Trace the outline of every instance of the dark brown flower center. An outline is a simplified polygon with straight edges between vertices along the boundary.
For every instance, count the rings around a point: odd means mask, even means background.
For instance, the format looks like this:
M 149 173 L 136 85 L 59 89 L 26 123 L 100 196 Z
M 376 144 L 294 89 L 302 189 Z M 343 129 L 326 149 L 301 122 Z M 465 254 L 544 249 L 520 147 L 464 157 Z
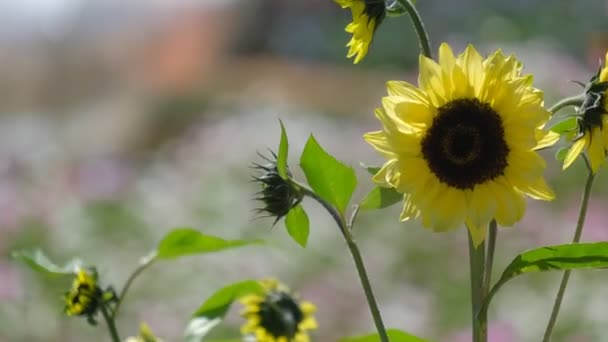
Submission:
M 493 179 L 503 174 L 506 167 L 509 149 L 505 140 L 501 117 L 490 105 L 473 98 L 453 100 L 438 108 L 438 112 L 422 141 L 422 154 L 430 169 L 440 181 L 450 186 L 460 189 L 472 189 L 477 185 Z
M 260 304 L 260 316 L 261 320 L 260 325 L 269 333 L 276 337 L 284 336 L 291 340 L 298 331 L 298 325 L 303 320 L 304 316 L 297 302 L 288 294 L 284 292 L 271 292 L 266 297 L 263 303 Z

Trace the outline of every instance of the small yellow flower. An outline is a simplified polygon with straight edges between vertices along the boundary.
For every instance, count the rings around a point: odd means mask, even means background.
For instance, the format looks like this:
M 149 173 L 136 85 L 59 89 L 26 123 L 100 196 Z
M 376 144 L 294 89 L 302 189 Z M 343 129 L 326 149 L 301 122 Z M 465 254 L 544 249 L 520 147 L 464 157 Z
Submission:
M 553 200 L 554 194 L 543 178 L 545 163 L 536 150 L 552 145 L 560 138 L 558 134 L 542 130 L 550 115 L 543 107 L 543 93 L 532 86 L 532 75 L 521 75 L 522 64 L 513 56 L 506 57 L 499 49 L 484 60 L 474 47 L 469 45 L 463 53 L 456 57 L 449 46 L 443 42 L 439 50 L 439 63 L 420 55 L 420 73 L 417 87 L 405 82 L 392 81 L 388 83 L 388 96 L 383 99 L 383 108 L 377 110 L 376 115 L 383 125 L 382 130 L 365 134 L 363 138 L 388 160 L 374 177 L 374 182 L 387 187 L 391 187 L 404 194 L 404 204 L 401 221 L 421 217 L 424 226 L 438 232 L 453 230 L 465 222 L 476 246 L 485 240 L 488 223 L 494 219 L 502 226 L 511 226 L 522 218 L 526 208 L 525 196 L 543 200 Z
M 95 272 L 89 272 L 84 269 L 80 269 L 76 274 L 76 276 L 73 281 L 71 290 L 65 294 L 64 298 L 65 302 L 64 312 L 69 316 L 82 316 L 86 315 L 92 317 L 98 309 L 102 296 L 102 292 L 97 283 L 97 276 Z
M 242 334 L 255 336 L 256 342 L 310 342 L 308 330 L 313 330 L 318 327 L 313 315 L 317 308 L 311 303 L 295 299 L 287 287 L 273 279 L 260 281 L 265 291 L 265 295 L 247 295 L 239 301 L 245 306 L 241 314 L 248 321 L 241 327 Z
M 353 21 L 347 25 L 345 31 L 351 33 L 352 37 L 346 46 L 349 47 L 347 58 L 355 57 L 353 63 L 357 65 L 367 54 L 375 32 L 386 16 L 386 10 L 384 0 L 333 0 L 343 8 L 351 8 Z
M 564 160 L 563 169 L 565 169 L 572 164 L 585 148 L 587 151 L 591 167 L 593 174 L 597 172 L 605 161 L 608 148 L 608 65 L 606 65 L 608 58 L 607 52 L 604 66 L 596 77 L 593 79 L 591 84 L 587 87 L 586 98 L 580 110 L 582 115 L 579 119 L 579 131 L 576 140 L 568 151 Z

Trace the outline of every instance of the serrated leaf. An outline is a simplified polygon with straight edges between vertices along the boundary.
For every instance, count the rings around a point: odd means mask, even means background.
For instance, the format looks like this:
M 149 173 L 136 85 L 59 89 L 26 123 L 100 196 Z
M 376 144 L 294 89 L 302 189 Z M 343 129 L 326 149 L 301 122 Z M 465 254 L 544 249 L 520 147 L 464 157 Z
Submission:
M 277 169 L 280 176 L 284 179 L 288 179 L 287 170 L 288 148 L 289 147 L 287 135 L 283 124 L 281 120 L 279 120 L 281 128 L 281 137 L 280 141 L 278 154 L 277 159 Z
M 377 187 L 368 193 L 368 195 L 361 201 L 360 208 L 362 210 L 369 210 L 380 209 L 388 207 L 399 202 L 403 199 L 403 195 L 399 193 L 394 189 L 381 187 Z
M 82 263 L 79 259 L 74 259 L 62 266 L 60 266 L 52 262 L 41 250 L 37 249 L 32 251 L 26 250 L 15 251 L 11 253 L 12 258 L 23 262 L 36 271 L 56 276 L 73 275 L 82 267 Z
M 582 269 L 608 268 L 608 242 L 598 242 L 596 243 L 582 243 L 542 247 L 525 252 L 519 255 L 507 266 L 498 282 L 494 286 L 488 295 L 482 306 L 481 310 L 486 310 L 492 298 L 501 287 L 507 282 L 520 274 L 550 271 L 560 271 Z
M 286 216 L 285 223 L 287 230 L 289 234 L 297 243 L 303 247 L 306 247 L 309 234 L 309 220 L 307 214 L 300 204 L 290 210 Z
M 387 334 L 391 342 L 428 342 L 430 341 L 415 336 L 397 329 L 387 329 Z M 339 342 L 381 342 L 380 338 L 377 333 L 367 335 L 355 337 L 351 337 L 340 339 Z
M 572 116 L 570 116 L 552 126 L 550 130 L 561 135 L 562 134 L 569 132 L 576 131 L 578 127 L 578 122 L 576 117 Z
M 350 167 L 345 165 L 326 152 L 318 143 L 311 134 L 306 144 L 300 160 L 300 164 L 306 176 L 308 183 L 317 194 L 323 199 L 337 208 L 343 214 L 356 187 L 357 181 L 355 171 Z
M 157 248 L 157 259 L 171 259 L 189 255 L 209 253 L 255 244 L 259 244 L 263 242 L 259 240 L 228 240 L 210 235 L 206 235 L 196 230 L 188 228 L 179 228 L 171 231 L 162 239 Z
M 555 159 L 558 161 L 563 162 L 565 159 L 569 149 L 568 147 L 561 147 L 555 154 Z
M 252 280 L 246 280 L 228 285 L 217 291 L 202 304 L 193 315 L 193 319 L 189 323 L 185 331 L 185 341 L 190 342 L 196 342 L 201 341 L 203 337 L 207 335 L 211 330 L 221 322 L 233 303 L 233 302 L 246 295 L 251 294 L 263 294 L 264 290 L 258 281 Z

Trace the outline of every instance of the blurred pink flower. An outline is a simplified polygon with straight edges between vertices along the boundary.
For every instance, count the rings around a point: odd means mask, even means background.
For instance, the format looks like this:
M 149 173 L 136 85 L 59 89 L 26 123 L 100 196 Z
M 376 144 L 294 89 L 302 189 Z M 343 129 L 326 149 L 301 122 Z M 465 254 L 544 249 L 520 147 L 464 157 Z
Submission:
M 21 290 L 23 286 L 20 275 L 15 268 L 11 265 L 7 263 L 0 261 L 0 279 L 3 281 L 0 281 L 0 301 L 12 300 L 16 300 L 20 298 L 22 294 Z
M 496 323 L 490 323 L 488 327 L 488 342 L 507 342 L 518 341 L 521 339 L 518 338 L 514 328 L 507 323 L 501 322 Z M 455 342 L 470 342 L 472 339 L 472 335 L 471 330 L 467 329 L 464 331 L 460 331 L 453 334 L 447 339 L 444 341 Z
M 596 197 L 591 197 L 589 203 L 582 238 L 583 241 L 608 241 L 608 211 L 605 210 L 608 208 L 608 202 L 604 198 Z M 572 231 L 574 231 L 574 227 L 577 221 L 579 213 L 580 205 L 579 201 L 573 201 L 571 207 L 568 208 L 565 214 L 567 222 L 572 222 Z

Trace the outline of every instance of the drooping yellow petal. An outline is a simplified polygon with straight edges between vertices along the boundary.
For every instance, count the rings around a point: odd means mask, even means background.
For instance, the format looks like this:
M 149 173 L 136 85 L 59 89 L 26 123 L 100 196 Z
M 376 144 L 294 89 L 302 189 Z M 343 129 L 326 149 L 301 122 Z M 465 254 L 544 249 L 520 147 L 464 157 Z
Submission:
M 591 132 L 588 149 L 591 168 L 593 173 L 597 173 L 606 158 L 605 144 L 600 127 L 594 127 Z
M 559 134 L 552 131 L 547 131 L 539 129 L 537 129 L 535 133 L 536 137 L 537 143 L 534 149 L 534 150 L 538 150 L 553 146 L 560 138 Z
M 568 151 L 564 160 L 563 168 L 564 170 L 570 166 L 576 159 L 579 156 L 583 149 L 585 145 L 588 136 L 584 136 L 584 137 L 574 142 L 574 143 Z

